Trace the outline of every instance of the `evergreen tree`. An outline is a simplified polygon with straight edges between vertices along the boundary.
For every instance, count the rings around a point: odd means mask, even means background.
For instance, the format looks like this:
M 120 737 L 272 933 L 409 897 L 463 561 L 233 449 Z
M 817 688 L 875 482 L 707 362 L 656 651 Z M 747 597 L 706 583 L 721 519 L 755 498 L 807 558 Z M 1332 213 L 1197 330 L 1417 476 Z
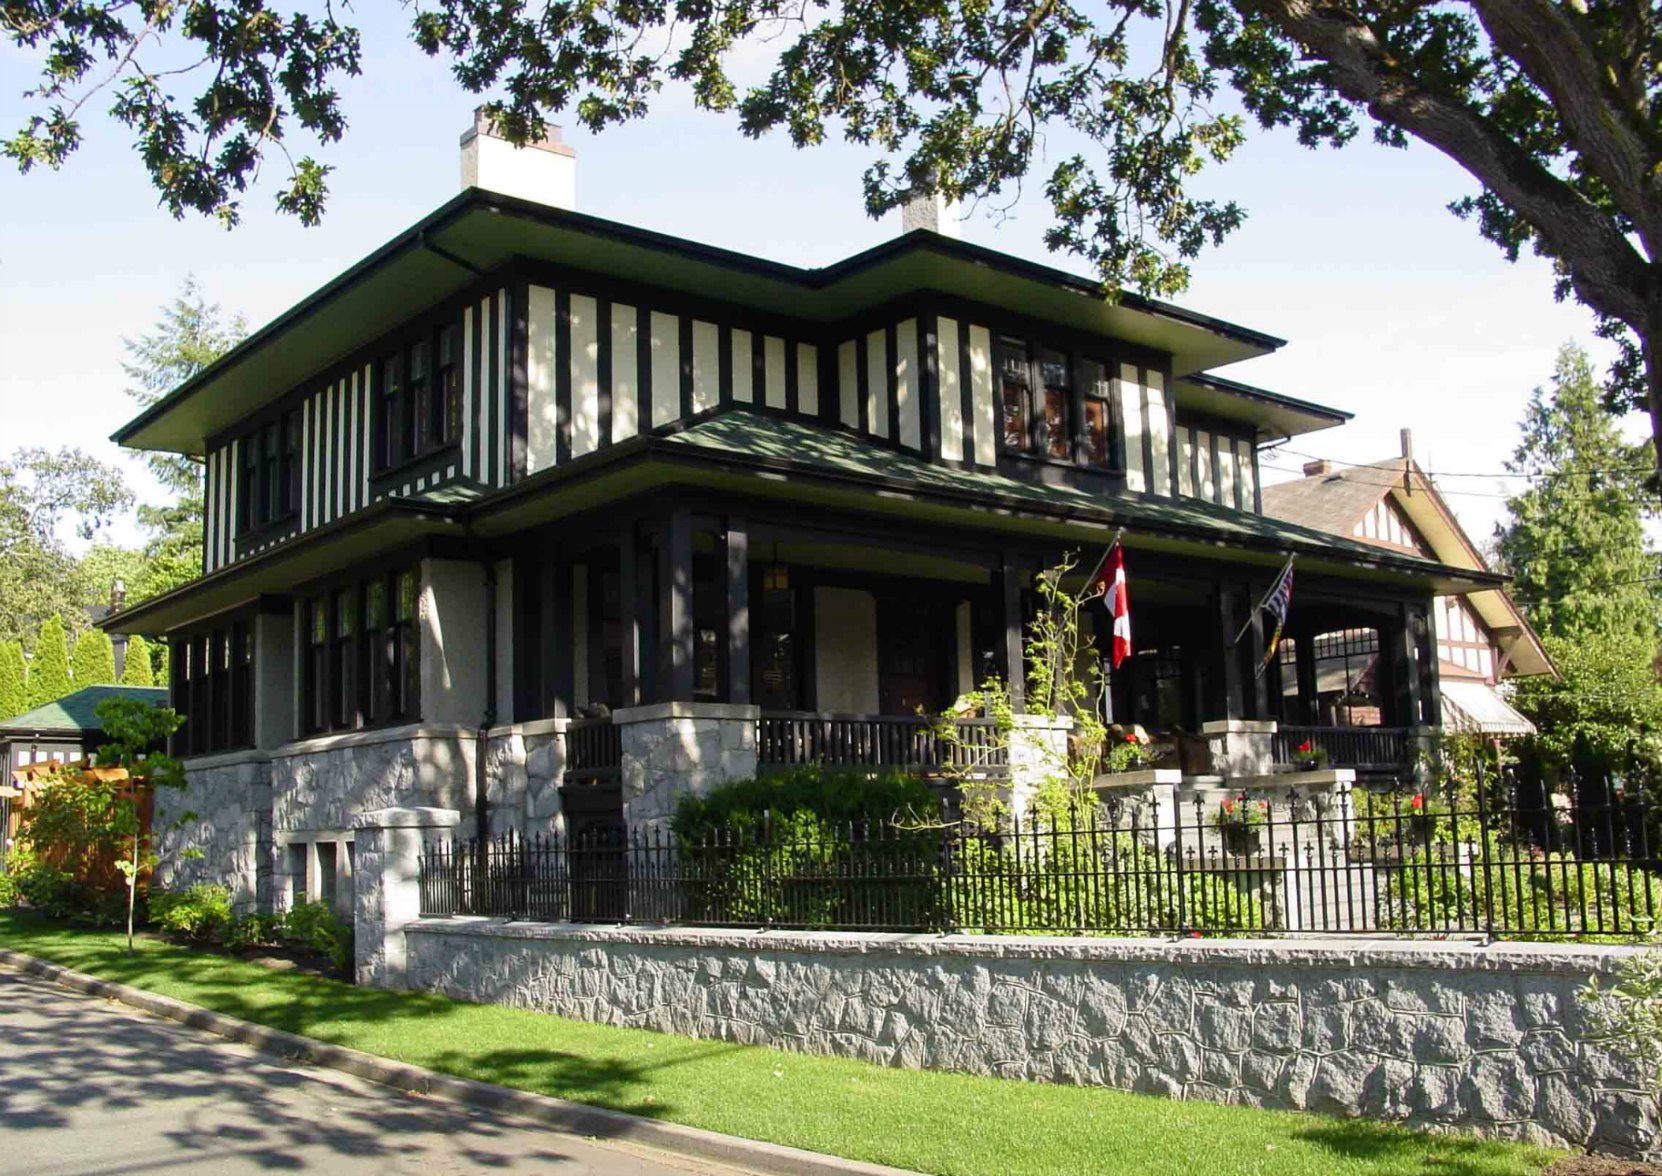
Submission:
M 170 670 L 170 646 L 165 642 L 159 642 L 155 645 L 153 663 L 154 668 L 153 679 L 154 684 L 160 686 L 169 686 L 171 681 Z
M 135 635 L 130 637 L 126 649 L 121 681 L 122 685 L 148 687 L 154 685 L 153 671 L 150 646 L 142 636 Z
M 1648 466 L 1643 448 L 1624 441 L 1616 421 L 1601 409 L 1601 391 L 1586 353 L 1570 344 L 1560 350 L 1551 389 L 1534 391 L 1521 427 L 1522 438 L 1507 470 L 1527 477 L 1527 486 L 1507 502 L 1511 520 L 1497 530 L 1499 560 L 1514 579 L 1514 591 L 1536 629 L 1545 636 L 1568 638 L 1583 634 L 1633 634 L 1655 639 L 1662 631 L 1662 579 L 1657 553 L 1646 545 L 1644 522 L 1651 500 L 1643 487 Z
M 1585 353 L 1568 345 L 1560 353 L 1551 389 L 1535 391 L 1521 427 L 1522 438 L 1509 470 L 1528 476 L 1528 485 L 1507 502 L 1511 519 L 1497 531 L 1499 557 L 1514 579 L 1515 594 L 1561 674 L 1520 680 L 1514 700 L 1539 730 L 1523 749 L 1525 762 L 1543 769 L 1572 769 L 1588 799 L 1598 799 L 1612 773 L 1622 773 L 1662 789 L 1662 685 L 1655 666 L 1662 627 L 1662 580 L 1657 553 L 1646 543 L 1645 522 L 1653 500 L 1644 489 L 1645 451 L 1624 441 L 1614 421 L 1601 410 L 1598 387 Z
M 67 640 L 62 619 L 54 613 L 43 621 L 35 641 L 28 677 L 28 706 L 32 708 L 60 698 L 72 691 Z
M 15 640 L 0 641 L 0 719 L 17 715 L 28 708 L 26 665 L 21 645 Z
M 76 639 L 72 657 L 72 667 L 73 686 L 77 689 L 85 686 L 112 684 L 116 683 L 116 674 L 113 644 L 108 634 L 98 629 L 88 629 Z

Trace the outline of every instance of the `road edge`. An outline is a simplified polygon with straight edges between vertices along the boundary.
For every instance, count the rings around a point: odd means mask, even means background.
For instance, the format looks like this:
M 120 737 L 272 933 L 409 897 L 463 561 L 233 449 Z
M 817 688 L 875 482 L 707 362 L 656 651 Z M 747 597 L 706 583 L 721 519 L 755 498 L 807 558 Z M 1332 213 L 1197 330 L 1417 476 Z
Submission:
M 918 1176 L 912 1172 L 648 1118 L 535 1093 L 454 1076 L 250 1022 L 169 997 L 84 973 L 0 946 L 0 964 L 81 993 L 111 999 L 128 1006 L 284 1058 L 346 1073 L 387 1087 L 480 1110 L 510 1113 L 570 1134 L 642 1144 L 685 1157 L 733 1165 L 771 1176 Z

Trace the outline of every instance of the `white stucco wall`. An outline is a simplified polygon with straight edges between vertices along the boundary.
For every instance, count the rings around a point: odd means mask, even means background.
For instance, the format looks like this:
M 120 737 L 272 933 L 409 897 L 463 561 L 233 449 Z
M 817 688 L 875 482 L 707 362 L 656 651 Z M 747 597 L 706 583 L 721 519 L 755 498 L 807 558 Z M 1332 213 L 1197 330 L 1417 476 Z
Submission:
M 421 710 L 424 723 L 477 725 L 481 718 L 485 688 L 485 622 L 484 576 L 479 563 L 431 558 L 422 560 L 421 625 Z
M 879 705 L 875 598 L 867 591 L 819 586 L 815 591 L 815 671 L 817 710 L 828 712 L 876 713 Z

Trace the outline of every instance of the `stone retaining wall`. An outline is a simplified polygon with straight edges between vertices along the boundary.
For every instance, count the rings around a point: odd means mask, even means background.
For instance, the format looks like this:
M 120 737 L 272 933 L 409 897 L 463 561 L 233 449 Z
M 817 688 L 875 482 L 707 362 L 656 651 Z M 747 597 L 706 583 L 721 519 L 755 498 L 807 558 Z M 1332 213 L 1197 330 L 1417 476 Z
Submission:
M 274 859 L 269 758 L 262 753 L 243 752 L 195 759 L 188 764 L 184 790 L 158 789 L 152 822 L 157 852 L 163 858 L 152 876 L 155 889 L 180 890 L 200 882 L 215 882 L 228 887 L 239 910 L 270 910 Z M 179 852 L 187 847 L 202 850 L 200 858 L 182 858 Z M 181 824 L 179 819 L 188 813 L 196 814 Z
M 1658 1156 L 1658 1106 L 1636 1066 L 1587 1039 L 1575 995 L 1591 976 L 1615 970 L 1628 949 L 1379 942 L 1096 940 L 596 929 L 477 920 L 421 920 L 405 929 L 408 987 L 612 1024 L 858 1058 L 881 1064 L 1123 1088 L 1173 1097 L 1350 1115 L 1654 1158 Z

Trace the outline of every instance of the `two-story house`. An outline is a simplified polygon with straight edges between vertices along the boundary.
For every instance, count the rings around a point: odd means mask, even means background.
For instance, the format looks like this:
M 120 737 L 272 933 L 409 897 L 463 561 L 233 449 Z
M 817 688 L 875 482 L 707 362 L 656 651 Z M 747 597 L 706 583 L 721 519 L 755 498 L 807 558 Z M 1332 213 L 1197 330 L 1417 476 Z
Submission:
M 805 269 L 675 238 L 572 210 L 574 155 L 557 137 L 517 152 L 479 124 L 463 138 L 463 191 L 305 299 L 117 432 L 122 445 L 201 457 L 209 502 L 202 579 L 122 612 L 111 628 L 168 635 L 197 827 L 206 869 L 262 901 L 341 888 L 350 875 L 353 814 L 392 803 L 460 809 L 477 828 L 543 828 L 663 817 L 676 790 L 805 760 L 927 768 L 939 751 L 922 718 L 994 672 L 1019 685 L 1034 573 L 1074 550 L 1087 567 L 1124 527 L 1137 655 L 1112 678 L 1114 715 L 1159 729 L 1268 731 L 1282 709 L 1281 666 L 1256 676 L 1265 634 L 1247 620 L 1289 553 L 1299 556 L 1295 612 L 1312 632 L 1372 632 L 1380 719 L 1399 763 L 1410 731 L 1439 723 L 1435 601 L 1497 586 L 1499 576 L 1268 517 L 1260 501 L 1259 446 L 1343 423 L 1347 415 L 1212 374 L 1283 345 L 1270 335 L 1134 295 L 1109 303 L 1095 282 L 921 228 L 824 268 Z

